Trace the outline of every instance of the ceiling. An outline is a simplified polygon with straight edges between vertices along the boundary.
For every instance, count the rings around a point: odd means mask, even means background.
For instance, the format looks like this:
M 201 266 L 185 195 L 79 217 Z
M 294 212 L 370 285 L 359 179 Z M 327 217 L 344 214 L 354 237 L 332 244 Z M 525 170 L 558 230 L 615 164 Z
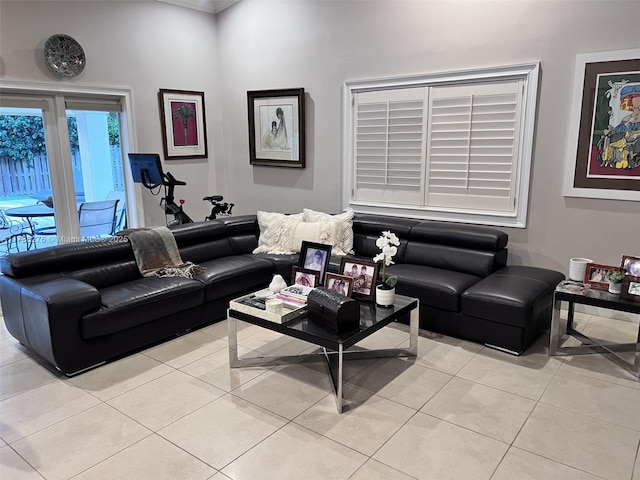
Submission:
M 239 2 L 241 0 L 143 0 L 146 1 L 157 1 L 182 7 L 209 13 L 216 14 Z M 21 1 L 19 0 L 0 0 L 1 1 Z M 69 0 L 72 1 L 90 1 L 88 0 Z M 48 1 L 64 1 L 62 0 L 45 0 Z M 114 0 L 125 2 L 130 0 Z M 103 1 L 101 0 L 90 0 L 93 1 Z
M 239 2 L 241 0 L 156 0 L 158 1 L 188 8 L 209 13 L 216 14 L 224 10 L 234 4 Z

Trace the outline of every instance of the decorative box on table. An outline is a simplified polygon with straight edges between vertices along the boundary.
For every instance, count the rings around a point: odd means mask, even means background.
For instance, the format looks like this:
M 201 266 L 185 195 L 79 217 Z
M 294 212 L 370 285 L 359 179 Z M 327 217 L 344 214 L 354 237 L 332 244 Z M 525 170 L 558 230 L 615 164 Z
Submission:
M 309 319 L 314 322 L 322 325 L 332 331 L 339 333 L 350 331 L 358 328 L 360 317 L 360 303 L 339 293 L 335 292 L 324 287 L 319 287 L 312 290 L 309 294 L 307 300 L 307 304 Z

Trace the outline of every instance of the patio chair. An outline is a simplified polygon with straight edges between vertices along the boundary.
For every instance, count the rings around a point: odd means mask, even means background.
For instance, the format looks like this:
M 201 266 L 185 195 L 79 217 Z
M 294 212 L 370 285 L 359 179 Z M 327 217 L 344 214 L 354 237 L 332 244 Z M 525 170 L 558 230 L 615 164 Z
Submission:
M 85 239 L 113 235 L 116 227 L 116 212 L 119 199 L 90 202 L 84 202 L 80 204 L 79 211 L 80 238 Z M 57 232 L 55 226 L 36 229 L 36 235 L 55 235 Z
M 119 199 L 111 199 L 109 200 L 90 202 L 85 202 L 80 205 L 79 212 L 80 234 L 81 238 L 93 237 L 97 237 L 105 235 L 114 235 L 116 227 L 116 215 Z
M 106 199 L 109 200 L 114 199 L 118 199 L 119 201 L 116 212 L 116 222 L 114 232 L 117 232 L 127 228 L 126 203 L 126 195 L 124 191 L 110 191 L 107 195 Z
M 6 255 L 12 252 L 12 247 L 15 248 L 15 252 L 20 252 L 20 239 L 22 239 L 27 250 L 30 248 L 32 239 L 28 226 L 18 221 L 9 218 L 5 215 L 3 210 L 0 210 L 0 255 Z

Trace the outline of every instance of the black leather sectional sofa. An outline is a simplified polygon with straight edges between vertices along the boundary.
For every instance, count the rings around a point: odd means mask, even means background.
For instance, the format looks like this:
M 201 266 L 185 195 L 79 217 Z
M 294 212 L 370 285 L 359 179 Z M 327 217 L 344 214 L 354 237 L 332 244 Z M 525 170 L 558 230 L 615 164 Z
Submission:
M 194 278 L 143 278 L 138 270 L 130 243 L 123 238 L 107 241 L 66 244 L 43 250 L 18 253 L 0 258 L 0 295 L 5 323 L 11 334 L 68 376 L 180 334 L 225 319 L 229 300 L 267 286 L 275 272 L 289 279 L 292 266 L 297 264 L 298 255 L 252 254 L 260 234 L 256 215 L 247 215 L 181 226 L 173 230 L 182 258 L 203 266 L 206 270 Z M 355 256 L 371 259 L 378 251 L 375 242 L 382 230 L 391 230 L 401 238 L 401 247 L 388 271 L 400 277 L 396 292 L 420 298 L 421 328 L 488 344 L 516 353 L 524 351 L 550 324 L 553 289 L 565 277 L 559 272 L 531 267 L 507 266 L 507 235 L 497 230 L 474 226 L 369 215 L 355 215 L 353 228 Z M 337 271 L 340 259 L 334 258 L 329 270 Z

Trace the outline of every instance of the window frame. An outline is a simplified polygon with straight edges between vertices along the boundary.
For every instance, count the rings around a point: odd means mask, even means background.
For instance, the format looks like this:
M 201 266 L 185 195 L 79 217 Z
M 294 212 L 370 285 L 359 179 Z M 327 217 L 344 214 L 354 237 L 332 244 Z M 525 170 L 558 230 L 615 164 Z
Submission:
M 343 208 L 352 208 L 356 212 L 422 219 L 428 219 L 507 227 L 526 228 L 536 114 L 537 96 L 539 82 L 540 62 L 525 64 L 448 72 L 444 72 L 376 79 L 345 81 L 343 89 L 343 137 L 342 141 L 343 169 Z M 403 88 L 457 85 L 494 80 L 521 80 L 523 85 L 522 112 L 519 136 L 517 176 L 515 185 L 516 191 L 515 198 L 516 204 L 514 213 L 473 213 L 469 211 L 431 207 L 424 205 L 417 206 L 397 204 L 379 204 L 354 200 L 355 163 L 354 158 L 354 122 L 355 106 L 354 97 L 355 93 Z

